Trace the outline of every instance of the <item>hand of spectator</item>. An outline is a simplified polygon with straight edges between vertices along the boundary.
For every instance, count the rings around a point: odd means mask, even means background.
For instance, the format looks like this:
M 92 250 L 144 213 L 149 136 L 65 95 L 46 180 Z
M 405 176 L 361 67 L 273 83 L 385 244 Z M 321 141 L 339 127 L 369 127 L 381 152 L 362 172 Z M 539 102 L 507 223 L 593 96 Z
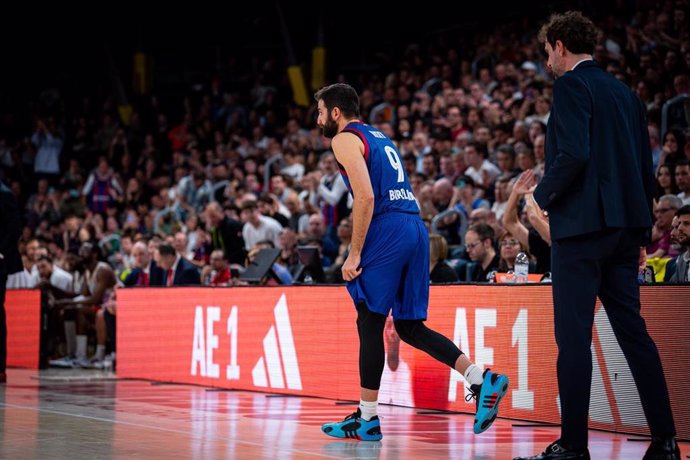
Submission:
M 449 208 L 454 206 L 455 204 L 456 203 L 462 201 L 462 189 L 458 187 L 454 187 L 453 191 L 453 195 L 450 202 L 449 207 Z
M 448 227 L 452 225 L 458 218 L 458 214 L 452 213 L 444 217 L 440 223 L 442 228 Z
M 646 253 L 646 248 L 644 247 L 640 247 L 639 257 L 638 262 L 638 268 L 639 272 L 642 272 L 646 267 L 647 256 Z
M 533 171 L 530 168 L 521 174 L 518 178 L 514 184 L 512 189 L 512 193 L 519 195 L 524 195 L 528 194 L 533 193 L 536 187 L 536 178 Z

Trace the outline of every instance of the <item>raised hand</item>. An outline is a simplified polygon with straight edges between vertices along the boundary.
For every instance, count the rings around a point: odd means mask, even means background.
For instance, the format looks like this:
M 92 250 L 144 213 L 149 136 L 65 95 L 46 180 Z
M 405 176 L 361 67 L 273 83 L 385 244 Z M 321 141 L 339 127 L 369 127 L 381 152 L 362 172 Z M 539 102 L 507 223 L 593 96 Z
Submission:
M 516 181 L 513 186 L 512 192 L 519 195 L 523 195 L 527 194 L 532 193 L 536 187 L 537 181 L 536 177 L 531 169 L 528 169 L 521 174 Z

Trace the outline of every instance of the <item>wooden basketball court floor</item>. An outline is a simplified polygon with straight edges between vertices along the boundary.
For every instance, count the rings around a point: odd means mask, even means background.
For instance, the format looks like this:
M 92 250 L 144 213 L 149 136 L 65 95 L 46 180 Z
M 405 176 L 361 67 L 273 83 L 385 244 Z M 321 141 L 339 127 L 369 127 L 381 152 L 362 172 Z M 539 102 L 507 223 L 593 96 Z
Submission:
M 472 415 L 436 413 L 392 406 L 379 406 L 384 439 L 379 443 L 338 440 L 323 435 L 319 429 L 322 423 L 341 419 L 355 407 L 325 399 L 277 396 L 251 392 L 218 390 L 196 386 L 152 383 L 147 381 L 118 379 L 113 375 L 95 371 L 56 370 L 38 371 L 9 369 L 7 385 L 0 385 L 0 459 L 117 459 L 124 458 L 159 459 L 293 459 L 329 458 L 398 459 L 510 459 L 515 456 L 535 454 L 559 436 L 558 428 L 500 419 L 484 434 L 477 436 L 472 433 Z M 635 436 L 590 431 L 590 449 L 593 459 L 641 459 L 648 443 Z M 683 458 L 690 458 L 690 444 L 681 443 Z

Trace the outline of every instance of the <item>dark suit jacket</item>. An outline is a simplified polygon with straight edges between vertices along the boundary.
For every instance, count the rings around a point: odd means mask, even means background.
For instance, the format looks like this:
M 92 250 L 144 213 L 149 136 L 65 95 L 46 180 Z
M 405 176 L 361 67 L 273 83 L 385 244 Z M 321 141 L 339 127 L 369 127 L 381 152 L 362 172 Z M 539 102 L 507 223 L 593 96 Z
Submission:
M 678 283 L 682 283 L 687 282 L 686 278 L 687 268 L 687 263 L 685 260 L 685 251 L 676 257 L 668 261 L 666 265 L 666 270 L 664 280 L 665 282 Z
M 173 286 L 197 285 L 201 285 L 199 269 L 186 259 L 181 258 L 178 263 L 173 280 Z
M 225 255 L 229 262 L 244 265 L 246 261 L 245 243 L 242 234 L 243 224 L 227 217 L 226 217 L 219 223 L 218 228 L 211 229 L 211 250 L 219 249 L 223 250 Z
M 545 173 L 534 194 L 534 198 L 541 207 L 549 212 L 551 236 L 554 240 L 585 234 L 609 228 L 637 228 L 649 230 L 652 224 L 652 200 L 655 188 L 645 109 L 632 91 L 593 61 L 585 61 L 556 80 L 554 87 L 553 104 L 547 128 Z
M 23 269 L 21 257 L 18 251 L 18 242 L 21 235 L 21 212 L 15 196 L 9 188 L 0 180 L 0 253 L 4 256 L 0 262 L 3 266 L 7 275 L 18 272 Z
M 149 269 L 149 286 L 164 286 L 166 280 L 164 271 L 159 267 L 157 265 L 155 261 L 151 259 Z

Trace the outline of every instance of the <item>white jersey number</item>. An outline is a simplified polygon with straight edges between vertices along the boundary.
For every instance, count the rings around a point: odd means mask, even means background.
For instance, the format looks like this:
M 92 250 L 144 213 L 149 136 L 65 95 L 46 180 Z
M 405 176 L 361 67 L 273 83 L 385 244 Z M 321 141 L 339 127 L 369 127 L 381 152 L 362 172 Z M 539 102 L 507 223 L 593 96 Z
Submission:
M 404 182 L 404 169 L 399 157 L 397 153 L 393 148 L 389 146 L 385 146 L 384 149 L 388 157 L 389 161 L 391 165 L 398 173 L 397 182 Z

